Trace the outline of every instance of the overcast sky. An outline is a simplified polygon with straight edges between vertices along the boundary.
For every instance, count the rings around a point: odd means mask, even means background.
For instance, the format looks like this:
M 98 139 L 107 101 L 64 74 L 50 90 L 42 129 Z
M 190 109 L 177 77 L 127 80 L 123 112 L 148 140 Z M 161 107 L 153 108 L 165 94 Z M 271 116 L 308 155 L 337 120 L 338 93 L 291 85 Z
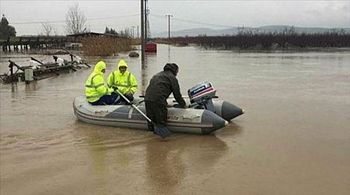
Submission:
M 250 0 L 240 1 L 234 0 L 218 1 L 220 0 L 200 1 L 186 0 L 182 1 L 176 0 L 149 0 L 148 5 L 150 12 L 150 24 L 151 32 L 160 32 L 167 31 L 167 20 L 165 15 L 169 14 L 173 15 L 171 22 L 172 31 L 191 28 L 209 28 L 218 29 L 241 26 L 256 27 L 270 25 L 291 25 L 303 27 L 350 28 L 350 0 L 339 1 L 327 0 L 320 1 L 314 0 L 296 0 L 292 1 L 282 0 Z M 65 16 L 69 8 L 78 3 L 80 9 L 87 18 L 87 25 L 90 30 L 94 32 L 104 32 L 106 26 L 119 30 L 129 27 L 140 25 L 140 0 L 133 0 L 123 1 L 119 0 L 99 1 L 86 0 L 76 1 L 61 1 L 43 0 L 39 1 L 29 0 L 0 0 L 0 13 L 5 15 L 11 25 L 15 27 L 18 35 L 35 35 L 43 32 L 42 26 L 41 22 L 47 22 L 54 26 L 57 34 L 65 34 Z

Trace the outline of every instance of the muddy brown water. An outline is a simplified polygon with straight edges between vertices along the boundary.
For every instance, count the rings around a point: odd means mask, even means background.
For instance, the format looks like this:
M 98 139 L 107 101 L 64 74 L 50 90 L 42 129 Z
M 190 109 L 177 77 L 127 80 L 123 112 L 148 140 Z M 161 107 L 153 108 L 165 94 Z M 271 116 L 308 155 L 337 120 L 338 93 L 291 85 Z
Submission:
M 170 47 L 160 44 L 158 54 L 147 56 L 146 70 L 141 71 L 140 58 L 128 58 L 127 54 L 106 58 L 109 73 L 116 65 L 117 58 L 126 58 L 130 69 L 137 77 L 140 86 L 139 95 L 143 91 L 152 75 L 160 70 L 167 61 L 177 62 L 180 67 L 179 78 L 182 94 L 186 95 L 187 89 L 202 81 L 211 81 L 216 89 L 219 97 L 244 109 L 247 113 L 235 119 L 226 127 L 210 135 L 175 134 L 166 142 L 146 131 L 91 125 L 78 121 L 74 115 L 72 105 L 74 97 L 83 94 L 85 80 L 92 69 L 85 69 L 69 74 L 65 74 L 26 85 L 22 82 L 15 85 L 0 85 L 1 98 L 0 135 L 0 194 L 183 194 L 318 194 L 336 194 L 343 195 L 350 194 L 350 51 L 322 52 L 305 52 L 243 53 L 227 51 L 204 50 L 193 47 Z M 1 53 L 0 72 L 6 72 L 9 59 L 27 66 L 29 55 L 10 55 Z M 39 59 L 50 61 L 49 56 L 34 56 Z M 91 63 L 95 63 L 98 58 L 89 58 Z

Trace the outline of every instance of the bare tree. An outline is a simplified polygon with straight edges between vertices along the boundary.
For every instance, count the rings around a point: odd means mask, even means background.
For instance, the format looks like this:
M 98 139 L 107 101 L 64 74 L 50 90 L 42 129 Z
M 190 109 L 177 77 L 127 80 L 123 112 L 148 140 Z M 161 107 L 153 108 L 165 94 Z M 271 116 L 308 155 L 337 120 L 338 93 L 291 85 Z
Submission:
M 54 28 L 53 31 L 54 31 L 54 35 L 57 36 L 58 34 L 58 32 L 56 28 Z
M 50 23 L 46 22 L 44 23 L 42 23 L 43 33 L 44 35 L 49 36 L 50 36 L 51 32 L 55 30 L 54 29 L 52 25 Z
M 86 29 L 85 22 L 86 24 L 86 18 L 83 12 L 81 11 L 80 11 L 78 3 L 77 2 L 74 6 L 70 7 L 66 15 L 66 32 L 69 34 L 75 34 L 79 33 L 84 32 L 84 29 Z

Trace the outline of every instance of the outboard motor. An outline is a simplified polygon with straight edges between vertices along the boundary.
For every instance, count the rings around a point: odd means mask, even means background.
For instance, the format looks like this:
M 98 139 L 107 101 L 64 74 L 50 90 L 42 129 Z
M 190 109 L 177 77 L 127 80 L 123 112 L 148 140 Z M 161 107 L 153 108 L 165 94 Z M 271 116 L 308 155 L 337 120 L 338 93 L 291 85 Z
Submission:
M 216 94 L 216 90 L 215 90 L 210 82 L 203 82 L 193 87 L 188 90 L 188 94 L 190 99 L 190 103 L 191 103 L 189 107 L 197 109 L 205 109 L 215 112 L 214 106 L 212 100 L 212 98 L 217 97 L 215 94 Z

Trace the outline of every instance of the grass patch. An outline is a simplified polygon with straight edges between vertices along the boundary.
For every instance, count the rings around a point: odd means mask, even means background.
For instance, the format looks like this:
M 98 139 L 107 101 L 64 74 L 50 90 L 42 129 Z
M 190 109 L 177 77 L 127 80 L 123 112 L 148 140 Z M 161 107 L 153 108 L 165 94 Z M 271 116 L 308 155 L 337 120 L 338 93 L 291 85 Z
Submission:
M 110 37 L 86 37 L 81 40 L 82 46 L 82 50 L 84 53 L 84 55 L 91 56 L 110 56 L 115 55 L 120 52 L 130 51 L 132 49 L 131 47 L 132 41 L 130 38 Z

